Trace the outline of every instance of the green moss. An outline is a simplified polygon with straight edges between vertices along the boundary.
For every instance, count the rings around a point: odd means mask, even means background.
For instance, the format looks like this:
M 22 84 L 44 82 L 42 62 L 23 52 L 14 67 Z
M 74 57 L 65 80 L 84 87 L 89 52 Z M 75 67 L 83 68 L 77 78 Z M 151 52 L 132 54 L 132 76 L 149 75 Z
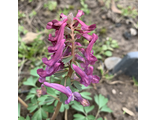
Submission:
M 102 35 L 105 35 L 107 33 L 107 29 L 106 28 L 102 28 L 100 31 L 101 36 Z
M 74 8 L 73 4 L 72 6 L 71 4 L 69 7 L 70 10 L 73 10 Z

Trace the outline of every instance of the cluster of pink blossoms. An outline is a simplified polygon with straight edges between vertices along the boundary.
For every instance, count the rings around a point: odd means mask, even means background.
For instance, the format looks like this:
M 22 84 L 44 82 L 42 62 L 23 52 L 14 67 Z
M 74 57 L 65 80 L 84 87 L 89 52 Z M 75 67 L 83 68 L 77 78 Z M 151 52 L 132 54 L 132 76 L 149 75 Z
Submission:
M 81 95 L 77 92 L 72 93 L 68 85 L 67 87 L 56 83 L 50 83 L 46 82 L 46 77 L 50 76 L 57 72 L 58 71 L 63 70 L 65 65 L 62 61 L 62 59 L 68 56 L 72 56 L 72 39 L 71 35 L 73 32 L 75 50 L 76 48 L 73 58 L 74 56 L 74 61 L 80 61 L 81 68 L 70 61 L 67 65 L 71 65 L 72 69 L 82 78 L 80 78 L 74 74 L 77 77 L 73 77 L 86 87 L 92 83 L 98 83 L 100 79 L 97 75 L 93 75 L 93 67 L 90 65 L 94 65 L 97 60 L 97 58 L 92 54 L 94 53 L 92 49 L 93 45 L 99 37 L 95 34 L 89 35 L 88 33 L 92 31 L 96 28 L 95 24 L 89 26 L 79 19 L 85 13 L 81 10 L 79 10 L 75 18 L 71 12 L 68 16 L 67 16 L 62 13 L 61 13 L 60 17 L 61 21 L 55 20 L 53 20 L 47 24 L 46 29 L 55 29 L 55 34 L 54 38 L 50 33 L 48 39 L 52 44 L 53 45 L 48 47 L 48 52 L 52 54 L 50 59 L 45 58 L 41 59 L 46 66 L 45 70 L 41 69 L 38 69 L 37 72 L 40 77 L 39 82 L 43 83 L 41 89 L 44 85 L 48 87 L 51 87 L 64 93 L 68 98 L 65 102 L 67 105 L 71 100 L 75 100 L 79 102 L 84 106 L 88 106 L 89 102 L 81 97 Z M 82 37 L 89 41 L 89 45 L 85 49 L 79 42 L 75 42 L 76 40 L 81 38 Z M 43 94 L 46 94 L 45 90 Z M 73 29 L 70 28 L 72 27 Z

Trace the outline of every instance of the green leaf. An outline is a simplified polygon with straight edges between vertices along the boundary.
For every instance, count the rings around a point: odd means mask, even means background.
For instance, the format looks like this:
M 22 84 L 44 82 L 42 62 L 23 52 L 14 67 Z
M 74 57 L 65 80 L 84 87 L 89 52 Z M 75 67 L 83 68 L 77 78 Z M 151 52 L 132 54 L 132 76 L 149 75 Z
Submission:
M 94 109 L 94 105 L 91 106 L 85 107 L 84 108 L 85 112 L 88 113 Z
M 17 119 L 20 120 L 25 120 L 24 117 L 21 116 Z
M 39 108 L 38 111 L 35 112 L 32 118 L 32 120 L 43 120 L 43 118 L 47 118 L 47 114 L 45 112 L 42 108 Z
M 112 56 L 112 52 L 110 51 L 106 51 L 104 54 L 107 56 Z
M 29 94 L 27 95 L 25 100 L 27 100 L 31 98 L 32 100 L 35 96 L 35 94 Z
M 81 120 L 85 118 L 85 116 L 81 114 L 75 114 L 73 115 L 76 119 L 79 118 L 79 120 Z M 75 119 L 74 118 L 74 120 L 75 120 Z
M 111 113 L 113 111 L 111 109 L 106 106 L 108 105 L 106 105 L 102 107 L 100 111 Z
M 115 40 L 113 40 L 112 39 L 111 44 L 112 44 L 116 43 L 115 44 L 119 43 Z
M 100 118 L 96 119 L 99 120 L 103 120 L 101 116 Z
M 59 73 L 55 73 L 54 75 L 55 77 L 59 77 L 67 73 L 69 71 L 59 71 Z
M 96 95 L 95 94 L 94 99 L 97 104 L 99 103 L 99 99 L 98 95 Z
M 18 103 L 18 117 L 20 117 L 20 113 L 21 105 L 22 104 Z
M 81 87 L 82 85 L 82 90 L 84 90 L 92 88 L 91 86 L 85 87 L 82 83 Z
M 36 89 L 35 88 L 31 88 L 30 92 L 28 93 L 36 94 Z
M 30 103 L 28 104 L 28 108 L 27 108 L 30 112 L 31 113 L 38 108 L 38 105 Z
M 37 101 L 44 102 L 48 97 L 48 95 L 43 95 L 37 99 L 39 100 Z
M 60 101 L 63 103 L 65 103 L 65 100 L 67 100 L 67 96 L 63 93 L 61 93 L 60 96 Z
M 47 87 L 47 93 L 57 97 L 57 95 L 55 93 L 54 89 L 49 87 Z
M 66 82 L 66 86 L 72 87 L 71 86 L 71 82 L 69 77 L 68 76 Z
M 113 75 L 105 74 L 105 78 L 108 80 L 114 79 L 113 78 L 114 76 Z
M 51 97 L 53 96 L 48 96 L 48 97 L 45 101 L 41 102 L 39 102 L 39 105 L 43 105 L 44 104 L 49 105 L 53 103 L 55 99 L 56 98 Z
M 87 118 L 87 120 L 95 120 L 95 117 L 93 115 L 89 115 L 85 118 Z
M 35 77 L 39 77 L 39 75 L 37 73 L 37 69 L 39 69 L 39 67 L 37 67 L 35 68 L 30 71 L 30 75 L 37 76 Z
M 45 111 L 51 113 L 52 113 L 54 112 L 53 108 L 54 110 L 54 106 L 49 106 L 45 105 L 41 108 Z
M 73 57 L 74 56 L 69 56 L 71 57 L 64 58 L 63 57 L 62 62 L 65 64 L 69 62 Z
M 30 120 L 30 118 L 27 114 L 26 120 Z
M 73 103 L 72 108 L 76 110 L 84 113 L 84 110 L 82 105 L 79 104 L 81 103 L 79 103 L 75 101 L 74 100 L 74 105 Z
M 106 43 L 106 45 L 110 45 L 110 41 L 107 40 Z
M 106 104 L 108 101 L 109 100 L 100 94 L 99 97 L 99 108 L 103 107 L 105 104 L 106 106 Z
M 35 85 L 37 81 L 35 79 L 34 80 L 32 76 L 31 76 L 27 79 L 28 80 L 23 83 L 24 85 L 33 86 L 35 87 L 37 85 Z
M 105 45 L 103 45 L 102 48 L 102 50 L 107 50 L 107 46 Z
M 83 57 L 85 56 L 81 53 L 83 52 L 78 51 L 78 54 L 82 57 Z
M 102 56 L 98 54 L 94 56 L 98 59 L 102 59 Z
M 88 92 L 82 92 L 80 93 L 82 97 L 88 99 L 88 100 L 92 100 L 92 98 L 88 96 L 92 94 Z
M 74 85 L 78 90 L 82 90 L 82 86 L 81 85 L 78 81 L 74 81 L 73 83 Z

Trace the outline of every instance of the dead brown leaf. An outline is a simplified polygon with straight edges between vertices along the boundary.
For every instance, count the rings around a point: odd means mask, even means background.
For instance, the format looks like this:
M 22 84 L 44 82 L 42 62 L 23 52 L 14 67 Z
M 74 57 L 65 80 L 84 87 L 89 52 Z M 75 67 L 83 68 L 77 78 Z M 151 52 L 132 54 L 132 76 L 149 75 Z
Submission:
M 111 0 L 111 6 L 112 4 L 111 8 L 114 13 L 118 13 L 121 14 L 122 13 L 121 10 L 120 10 L 117 8 L 115 3 L 114 0 Z
M 126 112 L 128 114 L 132 116 L 136 116 L 135 115 L 133 112 L 128 109 L 124 107 L 121 109 Z

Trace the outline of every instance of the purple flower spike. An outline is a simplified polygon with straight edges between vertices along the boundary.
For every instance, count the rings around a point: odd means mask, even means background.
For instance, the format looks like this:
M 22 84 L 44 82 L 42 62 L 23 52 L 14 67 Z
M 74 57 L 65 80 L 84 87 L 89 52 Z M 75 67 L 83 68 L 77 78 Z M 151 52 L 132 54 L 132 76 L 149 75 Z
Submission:
M 88 77 L 86 74 L 82 69 L 77 66 L 73 64 L 72 63 L 73 68 L 77 74 L 81 77 L 80 83 L 87 87 L 89 84 L 90 86 L 91 81 L 91 77 Z
M 78 10 L 78 12 L 76 16 L 76 17 L 80 17 L 85 14 L 84 13 L 82 10 Z
M 85 51 L 85 56 L 86 58 L 88 63 L 92 65 L 97 61 L 97 58 L 93 55 L 92 50 L 93 45 L 96 41 L 98 38 L 98 36 L 97 35 L 93 33 L 91 42 L 89 44 Z

